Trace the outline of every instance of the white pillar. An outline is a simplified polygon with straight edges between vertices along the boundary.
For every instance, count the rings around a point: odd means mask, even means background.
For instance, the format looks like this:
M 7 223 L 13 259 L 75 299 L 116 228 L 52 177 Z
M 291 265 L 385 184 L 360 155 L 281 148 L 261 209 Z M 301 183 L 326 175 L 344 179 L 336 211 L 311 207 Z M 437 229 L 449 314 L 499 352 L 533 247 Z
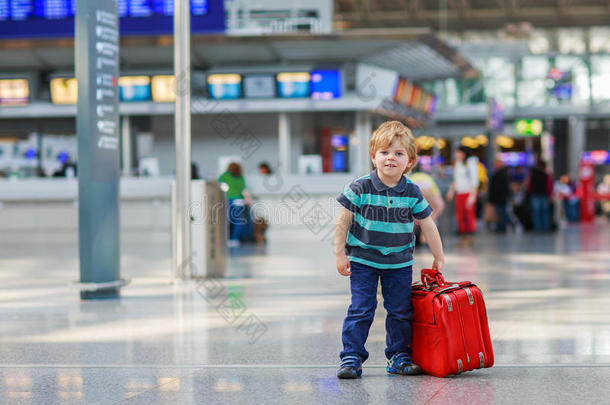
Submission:
M 279 134 L 278 140 L 279 158 L 279 170 L 282 175 L 289 175 L 291 172 L 292 161 L 291 163 L 291 141 L 290 118 L 287 112 L 279 112 L 278 132 Z
M 357 175 L 363 175 L 369 172 L 371 168 L 368 145 L 372 132 L 372 126 L 371 115 L 366 111 L 356 111 L 356 126 L 355 130 L 356 138 L 356 145 L 351 145 L 355 149 L 352 155 L 354 159 L 351 166 L 353 173 Z
M 121 153 L 122 157 L 122 176 L 131 176 L 132 161 L 131 140 L 131 135 L 130 116 L 123 116 L 121 123 L 121 147 L 122 149 Z
M 568 168 L 570 177 L 574 180 L 579 178 L 579 164 L 582 153 L 585 147 L 585 122 L 582 118 L 570 117 L 568 121 L 569 125 L 568 130 Z
M 190 0 L 174 0 L 174 73 L 176 80 L 175 122 L 176 162 L 176 202 L 175 209 L 176 227 L 174 275 L 187 280 L 191 275 L 191 246 L 190 217 L 189 208 L 191 200 L 190 196 L 191 164 L 191 107 L 190 76 Z

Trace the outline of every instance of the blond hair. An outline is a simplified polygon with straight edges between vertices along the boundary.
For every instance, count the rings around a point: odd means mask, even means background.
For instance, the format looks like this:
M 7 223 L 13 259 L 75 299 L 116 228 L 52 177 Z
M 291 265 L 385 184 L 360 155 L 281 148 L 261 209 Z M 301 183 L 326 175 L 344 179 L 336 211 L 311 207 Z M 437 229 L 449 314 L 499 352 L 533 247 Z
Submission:
M 409 173 L 417 163 L 417 144 L 414 135 L 410 129 L 399 121 L 389 121 L 380 125 L 373 133 L 369 143 L 369 152 L 370 156 L 374 156 L 379 149 L 386 148 L 390 146 L 394 141 L 397 138 L 406 150 L 409 161 L 404 173 L 405 174 Z

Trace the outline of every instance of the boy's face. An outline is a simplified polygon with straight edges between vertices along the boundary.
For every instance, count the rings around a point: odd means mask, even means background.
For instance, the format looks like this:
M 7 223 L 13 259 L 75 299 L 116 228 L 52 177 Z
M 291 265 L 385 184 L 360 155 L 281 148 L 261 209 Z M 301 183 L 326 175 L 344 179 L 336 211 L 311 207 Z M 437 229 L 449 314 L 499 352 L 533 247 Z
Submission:
M 371 158 L 378 171 L 389 178 L 394 178 L 402 176 L 410 162 L 407 152 L 405 148 L 398 139 L 394 139 L 391 145 L 379 149 Z

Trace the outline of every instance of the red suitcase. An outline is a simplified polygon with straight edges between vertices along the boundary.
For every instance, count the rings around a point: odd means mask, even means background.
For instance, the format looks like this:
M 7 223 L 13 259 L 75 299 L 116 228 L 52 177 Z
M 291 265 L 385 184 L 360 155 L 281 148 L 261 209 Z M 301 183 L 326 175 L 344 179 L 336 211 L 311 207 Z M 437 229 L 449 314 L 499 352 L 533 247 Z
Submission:
M 469 281 L 459 282 L 445 282 L 440 271 L 424 269 L 421 277 L 423 282 L 413 283 L 411 297 L 414 314 L 412 322 L 413 337 L 412 344 L 412 358 L 415 364 L 420 365 L 424 373 L 440 377 L 493 366 L 494 359 L 485 306 L 481 292 L 478 287 Z

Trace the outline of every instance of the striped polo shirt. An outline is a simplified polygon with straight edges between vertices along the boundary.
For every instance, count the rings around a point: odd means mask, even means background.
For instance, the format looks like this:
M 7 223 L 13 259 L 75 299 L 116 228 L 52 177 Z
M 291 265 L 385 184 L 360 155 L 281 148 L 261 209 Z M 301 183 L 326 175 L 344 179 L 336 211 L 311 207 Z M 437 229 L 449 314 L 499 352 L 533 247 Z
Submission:
M 403 176 L 398 184 L 394 187 L 387 186 L 380 180 L 376 171 L 357 179 L 347 186 L 344 191 L 337 199 L 340 204 L 353 213 L 353 219 L 346 240 L 346 253 L 349 260 L 380 269 L 394 269 L 410 266 L 414 263 L 413 252 L 415 241 L 415 236 L 413 232 L 414 219 L 422 220 L 432 213 L 432 209 L 424 198 L 418 186 Z

